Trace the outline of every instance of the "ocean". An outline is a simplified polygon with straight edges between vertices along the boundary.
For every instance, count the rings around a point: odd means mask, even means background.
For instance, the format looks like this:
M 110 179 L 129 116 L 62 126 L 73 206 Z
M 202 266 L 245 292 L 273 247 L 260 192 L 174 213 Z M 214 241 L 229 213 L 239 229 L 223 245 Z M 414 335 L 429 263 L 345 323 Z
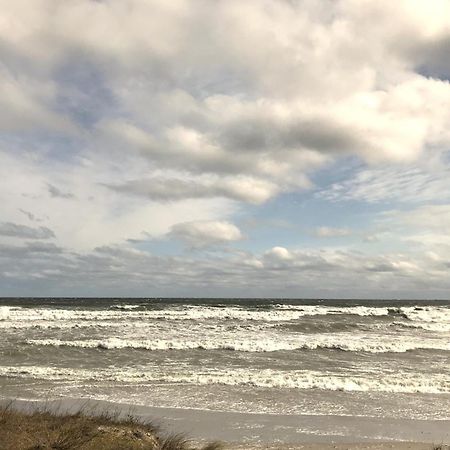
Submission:
M 282 415 L 296 414 L 436 420 L 450 418 L 450 302 L 441 301 L 215 299 L 28 299 L 0 299 L 0 391 L 3 398 L 46 400 L 66 398 L 88 398 L 145 406 L 217 411 Z

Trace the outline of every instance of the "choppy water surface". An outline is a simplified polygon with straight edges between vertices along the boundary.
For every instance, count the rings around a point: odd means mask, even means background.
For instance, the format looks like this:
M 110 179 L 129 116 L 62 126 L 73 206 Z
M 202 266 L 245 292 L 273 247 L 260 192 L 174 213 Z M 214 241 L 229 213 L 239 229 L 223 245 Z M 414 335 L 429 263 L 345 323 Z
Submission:
M 87 397 L 153 406 L 200 408 L 227 411 L 374 416 L 389 417 L 450 419 L 450 302 L 437 302 L 277 300 L 248 300 L 66 299 L 2 299 L 0 303 L 0 384 L 2 397 L 32 398 Z

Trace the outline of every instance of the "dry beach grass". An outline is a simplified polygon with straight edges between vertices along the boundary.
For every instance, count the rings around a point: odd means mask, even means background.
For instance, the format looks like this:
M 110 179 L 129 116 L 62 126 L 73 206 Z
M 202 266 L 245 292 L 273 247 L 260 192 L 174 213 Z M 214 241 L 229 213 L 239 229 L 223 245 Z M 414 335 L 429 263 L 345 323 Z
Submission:
M 81 411 L 74 414 L 59 415 L 45 410 L 36 410 L 29 413 L 17 411 L 10 407 L 5 407 L 0 412 L 0 450 L 192 450 L 196 448 L 191 441 L 179 434 L 165 435 L 153 424 L 146 422 L 142 422 L 130 416 L 123 419 L 104 413 L 97 415 L 86 415 Z M 202 450 L 217 450 L 222 446 L 217 441 L 201 447 Z

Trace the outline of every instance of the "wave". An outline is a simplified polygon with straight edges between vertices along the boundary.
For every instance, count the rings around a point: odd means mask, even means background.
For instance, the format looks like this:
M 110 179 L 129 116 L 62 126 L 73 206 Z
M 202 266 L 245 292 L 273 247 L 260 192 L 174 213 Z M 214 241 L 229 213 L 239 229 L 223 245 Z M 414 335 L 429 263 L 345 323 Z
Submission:
M 438 307 L 429 307 L 431 306 L 421 307 L 416 306 L 414 307 L 401 307 L 400 312 L 406 316 L 404 317 L 412 321 L 424 322 L 431 323 L 450 323 L 450 308 L 437 306 Z
M 72 330 L 88 328 L 107 329 L 116 327 L 121 328 L 128 325 L 135 327 L 141 326 L 143 329 L 147 324 L 125 324 L 118 321 L 114 322 L 88 321 L 79 322 L 63 321 L 59 322 L 55 321 L 40 321 L 35 321 L 26 322 L 18 321 L 0 321 L 0 329 L 22 330 L 23 329 L 50 330 Z
M 153 368 L 136 368 L 124 370 L 117 369 L 103 369 L 95 370 L 62 368 L 39 366 L 9 366 L 0 368 L 0 376 L 15 378 L 25 378 L 60 381 L 80 382 L 87 381 L 110 381 L 142 384 L 155 382 L 162 383 L 176 383 L 200 385 L 209 385 L 250 386 L 263 388 L 296 389 L 308 390 L 313 389 L 335 391 L 347 391 L 407 393 L 423 393 L 450 394 L 450 379 L 440 375 L 432 374 L 421 375 L 402 372 L 395 374 L 384 374 L 379 378 L 375 378 L 372 373 L 366 377 L 362 376 L 347 376 L 329 375 L 314 371 L 292 371 L 286 372 L 267 369 L 263 370 L 247 369 L 219 370 L 206 370 L 201 372 L 179 373 L 169 373 L 159 372 Z
M 129 310 L 138 309 L 142 307 L 142 305 L 131 305 L 125 304 L 127 305 L 114 305 L 110 307 L 110 309 L 127 310 Z
M 274 322 L 295 320 L 307 316 L 347 314 L 365 316 L 372 315 L 377 316 L 389 314 L 387 308 L 368 308 L 364 307 L 344 308 L 330 308 L 322 306 L 311 306 L 307 305 L 301 308 L 296 307 L 290 308 L 275 308 L 262 310 L 241 308 L 236 306 L 216 307 L 193 306 L 185 305 L 181 307 L 153 310 L 142 310 L 136 311 L 135 305 L 115 305 L 113 309 L 103 310 L 60 309 L 40 308 L 30 308 L 12 307 L 4 310 L 0 316 L 0 320 L 25 320 L 29 321 L 40 320 L 56 321 L 67 320 L 122 320 L 126 319 L 135 320 L 215 320 L 229 320 Z
M 255 338 L 254 340 L 236 337 L 232 339 L 221 339 L 187 340 L 182 337 L 170 339 L 124 339 L 114 338 L 98 340 L 93 339 L 81 340 L 35 339 L 26 340 L 25 344 L 32 345 L 60 347 L 94 348 L 106 350 L 131 348 L 135 349 L 155 351 L 160 350 L 223 350 L 247 352 L 266 352 L 325 349 L 353 352 L 382 353 L 401 353 L 416 350 L 433 350 L 450 351 L 450 341 L 442 339 L 415 339 L 393 340 L 391 336 L 373 336 L 362 339 L 355 339 L 355 335 L 351 333 L 342 334 L 305 336 L 282 340 L 278 338 Z
M 392 325 L 397 326 L 404 328 L 409 328 L 420 329 L 433 332 L 442 333 L 446 333 L 450 332 L 450 323 L 438 323 L 428 322 L 424 323 L 416 322 L 399 322 L 397 321 L 392 323 Z
M 280 304 L 276 304 L 273 308 L 283 311 L 292 311 L 306 313 L 303 315 L 347 315 L 370 316 L 385 316 L 389 314 L 389 307 L 368 307 L 364 306 L 342 307 L 333 307 L 321 305 L 311 305 L 297 306 Z
M 341 315 L 368 316 L 400 316 L 408 320 L 423 322 L 450 323 L 450 308 L 442 307 L 402 307 L 398 308 L 357 306 L 351 307 L 333 307 L 321 305 L 306 305 L 302 306 L 282 305 L 275 305 L 267 309 L 254 309 L 235 306 L 212 307 L 206 306 L 186 305 L 161 309 L 140 309 L 143 305 L 114 305 L 107 310 L 34 308 L 14 307 L 4 306 L 0 307 L 0 321 L 10 321 L 19 320 L 23 321 L 44 320 L 54 321 L 69 320 L 122 320 L 126 319 L 137 320 L 208 320 L 212 319 L 249 321 L 253 320 L 270 322 L 287 321 L 295 320 L 306 316 Z

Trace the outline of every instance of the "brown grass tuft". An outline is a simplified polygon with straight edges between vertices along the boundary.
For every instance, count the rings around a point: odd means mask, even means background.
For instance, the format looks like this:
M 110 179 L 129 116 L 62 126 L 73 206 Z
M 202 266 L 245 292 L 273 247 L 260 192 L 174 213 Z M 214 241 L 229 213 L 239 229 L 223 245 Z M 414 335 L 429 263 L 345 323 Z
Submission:
M 215 441 L 213 442 L 207 443 L 207 444 L 203 446 L 201 450 L 223 450 L 224 448 L 224 443 L 219 441 Z
M 189 441 L 184 435 L 180 434 L 174 434 L 168 436 L 160 441 L 158 450 L 189 450 L 190 448 Z
M 176 434 L 161 437 L 158 427 L 148 422 L 143 422 L 131 416 L 119 420 L 119 414 L 105 413 L 94 415 L 88 415 L 80 411 L 75 414 L 63 414 L 53 413 L 43 410 L 36 410 L 30 413 L 15 411 L 11 404 L 0 410 L 0 450 L 195 450 L 190 441 L 184 435 Z M 213 442 L 204 446 L 201 450 L 221 450 L 221 444 Z

